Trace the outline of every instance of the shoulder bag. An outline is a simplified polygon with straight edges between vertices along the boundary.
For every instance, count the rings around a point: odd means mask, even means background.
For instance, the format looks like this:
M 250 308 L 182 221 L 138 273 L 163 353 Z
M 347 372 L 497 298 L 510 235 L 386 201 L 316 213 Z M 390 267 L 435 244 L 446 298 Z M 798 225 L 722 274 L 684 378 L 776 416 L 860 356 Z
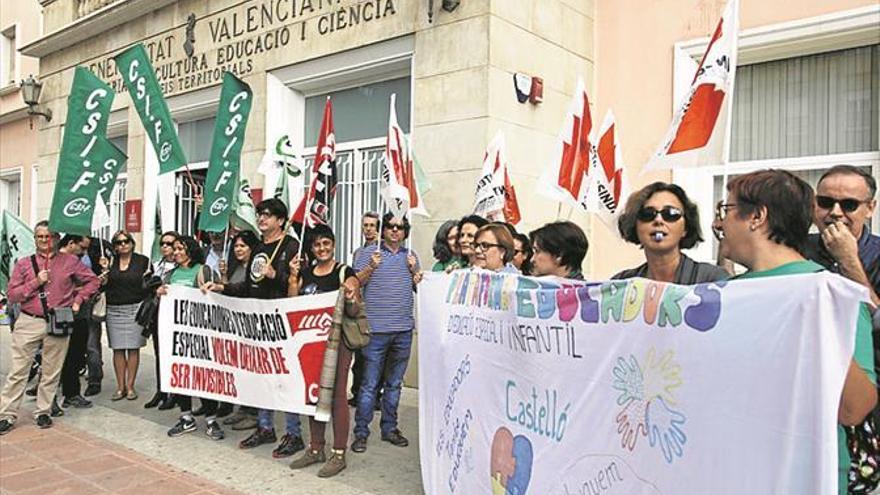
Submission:
M 363 348 L 369 343 L 371 332 L 364 308 L 364 304 L 360 303 L 356 300 L 350 300 L 345 297 L 345 305 L 342 317 L 342 332 L 344 344 L 351 350 L 357 350 Z M 341 264 L 339 269 L 340 285 L 339 289 L 341 293 L 340 296 L 344 297 L 342 293 L 345 276 L 346 265 Z
M 74 319 L 74 313 L 71 307 L 61 307 L 48 309 L 47 298 L 45 291 L 41 289 L 38 295 L 47 323 L 47 334 L 51 336 L 60 337 L 67 337 L 71 335 L 73 331 Z M 36 277 L 40 273 L 36 261 L 36 255 L 31 255 L 31 262 Z

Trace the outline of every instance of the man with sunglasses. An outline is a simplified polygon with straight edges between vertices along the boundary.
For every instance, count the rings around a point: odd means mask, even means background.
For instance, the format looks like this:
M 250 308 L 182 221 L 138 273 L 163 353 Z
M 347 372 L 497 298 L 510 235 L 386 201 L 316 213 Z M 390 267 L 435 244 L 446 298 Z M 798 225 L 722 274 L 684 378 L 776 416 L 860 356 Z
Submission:
M 408 447 L 408 441 L 399 431 L 397 414 L 403 378 L 410 356 L 414 325 L 414 288 L 420 277 L 418 257 L 402 245 L 411 230 L 407 219 L 399 219 L 388 213 L 383 218 L 382 241 L 376 250 L 363 250 L 355 261 L 357 276 L 362 286 L 368 322 L 372 331 L 370 342 L 362 351 L 365 361 L 364 378 L 357 396 L 357 405 L 354 431 L 355 439 L 351 447 L 353 452 L 360 453 L 366 450 L 370 424 L 372 420 L 377 391 L 381 385 L 384 390 L 381 403 L 381 439 L 399 447 Z
M 810 259 L 820 264 L 830 271 L 840 274 L 868 288 L 874 305 L 880 305 L 880 236 L 872 235 L 866 225 L 872 216 L 876 205 L 876 179 L 868 172 L 850 165 L 837 165 L 827 170 L 820 178 L 816 190 L 814 221 L 820 232 L 809 237 L 805 255 Z

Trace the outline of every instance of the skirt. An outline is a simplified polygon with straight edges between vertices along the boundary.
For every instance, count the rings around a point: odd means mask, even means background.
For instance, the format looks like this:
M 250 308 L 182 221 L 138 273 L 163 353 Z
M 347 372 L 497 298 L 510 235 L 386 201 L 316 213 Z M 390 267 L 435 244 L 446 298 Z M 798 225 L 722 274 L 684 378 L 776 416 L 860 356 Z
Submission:
M 142 335 L 142 327 L 134 320 L 140 303 L 120 305 L 107 305 L 106 316 L 106 324 L 109 344 L 110 348 L 115 350 L 138 349 L 145 346 L 147 340 Z

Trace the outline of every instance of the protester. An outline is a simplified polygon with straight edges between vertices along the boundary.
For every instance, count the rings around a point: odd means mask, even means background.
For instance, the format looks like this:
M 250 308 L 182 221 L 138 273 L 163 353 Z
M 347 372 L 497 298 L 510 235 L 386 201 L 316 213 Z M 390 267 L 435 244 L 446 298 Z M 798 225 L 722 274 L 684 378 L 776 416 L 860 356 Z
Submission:
M 177 266 L 174 260 L 174 243 L 181 237 L 176 231 L 167 231 L 160 236 L 159 250 L 161 258 L 153 263 L 153 279 L 148 282 L 147 293 L 145 297 L 154 297 L 158 285 L 169 284 L 170 275 Z M 147 326 L 147 333 L 151 338 L 154 352 L 155 372 L 157 390 L 154 395 L 143 407 L 147 408 L 158 407 L 159 411 L 171 409 L 175 406 L 176 402 L 171 394 L 165 393 L 160 390 L 161 379 L 160 374 L 160 356 L 158 342 L 158 319 L 154 313 Z
M 219 273 L 219 264 L 223 258 L 223 254 L 225 239 L 224 233 L 220 232 L 207 232 L 208 244 L 205 248 L 205 265 L 211 268 L 214 273 Z
M 703 241 L 700 225 L 698 209 L 680 186 L 662 182 L 655 182 L 630 195 L 625 208 L 618 220 L 618 230 L 625 241 L 638 245 L 644 250 L 646 262 L 638 267 L 622 271 L 614 275 L 612 279 L 623 279 L 641 277 L 663 282 L 690 285 L 727 279 L 730 275 L 722 268 L 708 263 L 696 262 L 683 253 L 681 249 L 689 249 Z
M 461 259 L 458 238 L 459 233 L 457 220 L 448 220 L 441 225 L 436 234 L 433 245 L 433 254 L 436 261 L 432 268 L 432 272 L 443 272 L 449 269 L 457 269 L 464 266 L 465 261 Z
M 249 231 L 242 231 L 235 235 L 232 241 L 231 257 L 229 261 L 220 263 L 221 282 L 225 284 L 241 284 L 247 279 L 247 272 L 254 249 L 259 245 L 260 241 L 254 233 Z M 240 405 L 235 413 L 222 421 L 223 424 L 231 426 L 233 430 L 245 430 L 257 428 L 257 409 L 250 406 Z
M 820 178 L 817 187 L 813 221 L 820 232 L 809 236 L 806 248 L 806 257 L 820 264 L 828 270 L 842 275 L 868 288 L 874 305 L 880 305 L 880 236 L 872 235 L 866 225 L 872 218 L 876 203 L 877 181 L 869 172 L 849 165 L 838 165 L 827 170 Z
M 352 260 L 356 260 L 362 251 L 368 250 L 369 248 L 376 249 L 378 242 L 378 237 L 379 217 L 378 213 L 370 211 L 365 213 L 362 218 L 362 233 L 364 240 L 362 246 L 355 250 L 352 256 Z M 351 388 L 351 393 L 352 397 L 348 403 L 351 407 L 356 407 L 357 395 L 363 377 L 364 359 L 360 348 L 353 353 L 354 357 L 354 362 L 352 366 L 352 370 L 353 378 Z
M 503 223 L 490 223 L 478 229 L 475 237 L 474 248 L 475 252 L 474 263 L 475 267 L 497 272 L 512 273 L 520 273 L 511 263 L 514 253 L 514 242 L 509 230 Z
M 466 266 L 470 267 L 474 266 L 474 258 L 476 254 L 474 248 L 473 244 L 477 230 L 489 222 L 482 217 L 475 215 L 469 215 L 462 218 L 457 224 L 459 235 L 458 241 L 460 256 L 467 262 Z
M 20 303 L 21 311 L 12 336 L 11 356 L 5 385 L 0 393 L 0 435 L 8 433 L 16 422 L 18 409 L 24 393 L 29 370 L 37 349 L 42 344 L 42 377 L 39 384 L 36 408 L 33 414 L 37 427 L 48 428 L 52 426 L 52 420 L 49 415 L 70 337 L 61 337 L 48 334 L 46 321 L 49 309 L 71 308 L 73 312 L 78 312 L 83 302 L 97 292 L 100 283 L 97 277 L 73 255 L 53 252 L 48 222 L 42 220 L 34 228 L 36 254 L 17 260 L 7 288 L 7 297 L 11 304 Z
M 378 251 L 364 251 L 355 261 L 358 278 L 364 288 L 364 297 L 368 322 L 372 332 L 369 344 L 362 350 L 366 362 L 364 380 L 359 391 L 354 432 L 356 438 L 351 447 L 352 451 L 360 453 L 366 450 L 370 423 L 373 417 L 376 394 L 381 382 L 383 390 L 381 428 L 382 439 L 402 448 L 409 444 L 398 428 L 397 414 L 403 377 L 410 357 L 414 320 L 414 287 L 420 277 L 418 257 L 401 244 L 409 235 L 410 225 L 406 218 L 399 220 L 389 213 L 384 216 L 382 230 L 383 241 Z
M 821 265 L 805 259 L 801 253 L 807 241 L 814 198 L 810 185 L 788 172 L 777 170 L 761 170 L 734 178 L 727 185 L 727 199 L 717 204 L 713 230 L 720 243 L 720 255 L 746 267 L 749 271 L 734 280 L 813 273 L 822 270 Z M 838 411 L 838 422 L 843 425 L 858 425 L 877 403 L 877 393 L 872 382 L 876 381 L 872 352 L 871 322 L 867 307 L 863 304 L 859 311 L 854 354 L 844 384 Z M 846 494 L 847 475 L 850 463 L 844 430 L 838 427 L 839 477 L 839 493 Z
M 174 255 L 177 266 L 170 274 L 168 284 L 161 287 L 157 290 L 157 294 L 161 296 L 167 294 L 167 285 L 173 285 L 177 285 L 189 287 L 198 287 L 215 277 L 208 266 L 204 266 L 204 253 L 199 244 L 193 237 L 183 236 L 174 242 Z M 185 395 L 176 395 L 176 400 L 181 412 L 179 420 L 167 433 L 171 438 L 198 430 L 192 411 L 192 397 Z M 218 401 L 202 398 L 202 407 L 206 409 L 206 435 L 213 440 L 222 440 L 225 435 L 214 414 Z
M 80 311 L 76 313 L 72 332 L 62 368 L 60 381 L 63 398 L 62 407 L 87 408 L 92 407 L 92 403 L 81 395 L 80 371 L 85 364 L 89 330 L 88 325 L 91 315 L 92 306 L 90 298 L 83 301 Z M 87 252 L 90 242 L 90 238 L 72 234 L 67 234 L 61 238 L 58 252 L 75 256 L 88 268 L 90 268 L 83 260 L 83 255 Z
M 103 319 L 93 318 L 86 319 L 88 326 L 87 357 L 87 385 L 84 395 L 88 397 L 101 393 L 101 384 L 103 380 L 103 350 L 102 341 Z M 100 265 L 101 252 L 112 252 L 112 245 L 102 239 L 94 237 L 90 239 L 87 254 L 80 259 L 90 267 L 95 275 L 99 275 L 104 272 Z
M 245 281 L 233 284 L 209 282 L 202 286 L 202 290 L 219 292 L 236 297 L 247 297 L 261 299 L 275 299 L 287 297 L 289 261 L 296 256 L 299 246 L 295 240 L 285 234 L 284 228 L 288 214 L 287 206 L 275 197 L 261 201 L 256 207 L 258 227 L 262 235 L 262 241 L 253 252 Z M 297 414 L 286 414 L 286 432 L 272 454 L 274 458 L 288 457 L 305 448 L 302 438 L 300 421 Z M 248 449 L 277 441 L 274 426 L 274 411 L 266 410 L 258 410 L 258 428 L 253 434 L 239 443 L 239 448 Z
M 130 233 L 120 230 L 112 236 L 115 255 L 111 264 L 110 259 L 104 258 L 100 262 L 108 271 L 104 284 L 105 293 L 107 298 L 107 331 L 109 347 L 113 350 L 113 364 L 118 387 L 110 399 L 115 401 L 122 399 L 135 400 L 138 396 L 134 387 L 140 359 L 140 348 L 146 345 L 143 329 L 135 320 L 138 309 L 145 297 L 144 282 L 152 273 L 149 258 L 134 252 L 135 242 Z
M 531 244 L 527 235 L 518 232 L 513 238 L 514 240 L 514 255 L 511 262 L 523 275 L 532 275 L 532 269 L 531 258 L 533 253 L 531 248 Z
M 345 451 L 347 446 L 350 423 L 349 412 L 346 396 L 348 372 L 351 363 L 352 353 L 341 340 L 338 349 L 332 404 L 333 444 L 330 458 L 326 459 L 325 446 L 325 424 L 309 416 L 310 444 L 301 457 L 289 464 L 292 469 L 300 469 L 321 462 L 326 462 L 318 472 L 318 477 L 332 477 L 346 468 Z M 327 225 L 317 225 L 308 236 L 307 241 L 315 264 L 301 270 L 301 263 L 298 258 L 291 260 L 289 266 L 289 295 L 306 295 L 330 292 L 343 288 L 347 301 L 354 301 L 359 290 L 354 270 L 347 266 L 337 263 L 334 257 L 335 243 L 335 235 Z M 352 308 L 351 304 L 346 304 L 346 308 Z
M 583 280 L 583 276 L 581 266 L 588 249 L 588 241 L 582 229 L 570 221 L 560 221 L 547 224 L 531 232 L 529 236 L 533 253 L 531 257 L 532 267 L 532 276 L 546 276 L 550 275 L 565 278 Z

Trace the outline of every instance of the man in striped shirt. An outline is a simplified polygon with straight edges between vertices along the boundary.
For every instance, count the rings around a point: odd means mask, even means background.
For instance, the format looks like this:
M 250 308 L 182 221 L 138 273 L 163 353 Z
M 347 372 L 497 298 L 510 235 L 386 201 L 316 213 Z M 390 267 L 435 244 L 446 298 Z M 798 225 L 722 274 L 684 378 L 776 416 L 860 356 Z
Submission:
M 407 447 L 408 441 L 398 429 L 397 413 L 403 377 L 410 357 L 414 324 L 414 288 L 420 276 L 418 257 L 401 244 L 409 235 L 410 226 L 407 220 L 394 218 L 393 214 L 389 213 L 384 216 L 381 234 L 383 241 L 376 250 L 363 249 L 355 260 L 357 276 L 363 288 L 367 317 L 372 333 L 370 342 L 362 351 L 365 361 L 365 373 L 357 398 L 354 433 L 355 439 L 351 447 L 353 452 L 360 453 L 365 451 L 369 434 L 369 425 L 372 420 L 377 390 L 380 386 L 385 390 L 381 400 L 381 438 L 396 446 Z

